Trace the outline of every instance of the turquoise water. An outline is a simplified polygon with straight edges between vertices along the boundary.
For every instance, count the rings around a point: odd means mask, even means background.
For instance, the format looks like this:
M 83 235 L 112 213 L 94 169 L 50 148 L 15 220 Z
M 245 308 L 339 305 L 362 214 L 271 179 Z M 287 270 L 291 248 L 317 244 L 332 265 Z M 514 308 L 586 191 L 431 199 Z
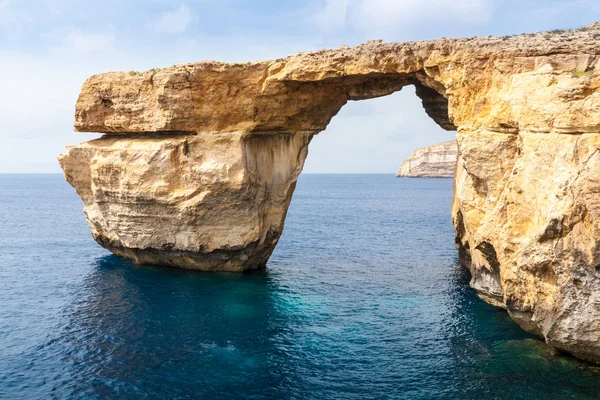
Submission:
M 468 274 L 456 262 L 450 214 L 452 184 L 450 180 L 398 179 L 388 175 L 302 175 L 288 217 L 283 237 L 265 272 L 246 274 L 206 274 L 132 265 L 109 254 L 92 241 L 77 197 L 60 175 L 0 175 L 0 399 L 193 399 L 536 399 L 599 398 L 600 369 L 564 356 L 554 355 L 547 347 L 518 328 L 505 313 L 480 301 L 468 286 Z

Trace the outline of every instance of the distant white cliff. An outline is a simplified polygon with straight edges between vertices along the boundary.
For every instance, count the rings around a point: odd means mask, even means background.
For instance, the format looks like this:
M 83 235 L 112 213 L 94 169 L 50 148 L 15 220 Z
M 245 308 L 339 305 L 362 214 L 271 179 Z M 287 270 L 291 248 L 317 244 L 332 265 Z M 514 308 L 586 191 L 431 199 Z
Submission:
M 456 140 L 453 140 L 415 150 L 408 158 L 404 160 L 395 176 L 402 177 L 445 177 L 450 178 L 454 176 L 456 162 L 458 153 Z

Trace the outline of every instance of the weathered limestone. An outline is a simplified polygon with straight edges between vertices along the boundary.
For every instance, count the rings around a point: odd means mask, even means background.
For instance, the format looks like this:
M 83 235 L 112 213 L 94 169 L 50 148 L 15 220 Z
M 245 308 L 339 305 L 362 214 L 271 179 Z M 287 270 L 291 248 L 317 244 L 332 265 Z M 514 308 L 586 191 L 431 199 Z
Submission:
M 157 264 L 204 270 L 242 271 L 264 266 L 282 232 L 283 222 L 296 181 L 306 156 L 310 134 L 251 135 L 240 132 L 205 135 L 181 135 L 141 136 L 133 139 L 121 136 L 104 137 L 71 148 L 60 159 L 68 181 L 74 186 L 84 202 L 84 209 L 95 240 L 114 253 L 142 264 Z
M 460 257 L 469 265 L 473 278 L 471 283 L 483 299 L 507 309 L 516 322 L 554 346 L 591 361 L 600 361 L 600 112 L 600 28 L 598 24 L 577 30 L 501 38 L 441 39 L 433 41 L 398 43 L 371 42 L 357 47 L 304 53 L 278 60 L 233 65 L 213 62 L 180 65 L 161 70 L 94 75 L 85 83 L 76 106 L 76 130 L 106 133 L 102 138 L 67 149 L 59 159 L 65 175 L 81 197 L 93 237 L 109 250 L 140 263 L 161 264 L 204 270 L 249 270 L 265 265 L 282 232 L 285 215 L 312 136 L 322 130 L 346 102 L 386 95 L 413 84 L 429 116 L 445 129 L 458 131 L 458 156 L 453 214 Z
M 529 132 L 501 135 L 491 132 L 461 133 L 458 138 L 461 154 L 456 179 L 455 223 L 458 227 L 457 236 L 465 261 L 470 264 L 472 273 L 471 284 L 486 301 L 508 309 L 509 313 L 524 329 L 544 337 L 548 343 L 588 360 L 600 361 L 600 270 L 599 233 L 600 209 L 600 135 L 593 133 L 570 135 L 554 133 L 541 134 Z M 492 161 L 488 154 L 496 154 Z
M 443 178 L 450 178 L 454 176 L 458 154 L 457 142 L 453 140 L 417 149 L 407 158 L 402 163 L 396 175 L 399 177 L 420 177 Z

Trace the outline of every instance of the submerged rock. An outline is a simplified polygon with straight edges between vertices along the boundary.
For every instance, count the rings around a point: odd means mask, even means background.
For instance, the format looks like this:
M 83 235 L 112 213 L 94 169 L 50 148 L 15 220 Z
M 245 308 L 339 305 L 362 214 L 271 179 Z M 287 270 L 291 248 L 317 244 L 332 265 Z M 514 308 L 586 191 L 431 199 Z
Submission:
M 159 70 L 100 74 L 86 80 L 76 105 L 75 126 L 78 131 L 106 133 L 102 138 L 69 148 L 59 159 L 67 180 L 82 198 L 88 223 L 97 242 L 111 251 L 139 263 L 168 265 L 203 270 L 242 271 L 264 267 L 281 234 L 288 206 L 312 136 L 321 131 L 346 102 L 384 96 L 413 84 L 428 115 L 446 130 L 457 130 L 458 150 L 453 215 L 460 258 L 471 268 L 472 284 L 482 298 L 505 309 L 524 329 L 542 336 L 551 345 L 587 360 L 600 361 L 600 94 L 600 28 L 596 25 L 582 29 L 513 36 L 392 43 L 371 42 L 357 47 L 311 52 L 276 60 L 239 64 L 207 62 L 180 65 Z
M 452 140 L 422 148 L 415 150 L 408 158 L 404 160 L 395 176 L 402 177 L 423 177 L 450 178 L 454 176 L 458 151 L 456 140 Z

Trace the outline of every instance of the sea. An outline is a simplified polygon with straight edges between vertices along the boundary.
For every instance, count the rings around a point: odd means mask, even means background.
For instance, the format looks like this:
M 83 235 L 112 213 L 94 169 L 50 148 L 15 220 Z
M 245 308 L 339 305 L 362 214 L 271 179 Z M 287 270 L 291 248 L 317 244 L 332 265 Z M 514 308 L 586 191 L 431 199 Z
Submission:
M 93 241 L 82 211 L 82 202 L 61 175 L 0 175 L 0 399 L 525 399 L 600 399 L 600 368 L 556 352 L 518 327 L 504 311 L 482 302 L 469 286 L 469 272 L 458 263 L 451 220 L 452 181 L 448 179 L 410 179 L 384 175 L 301 175 L 288 213 L 284 233 L 265 271 L 241 274 L 205 273 L 136 265 L 112 255 Z

